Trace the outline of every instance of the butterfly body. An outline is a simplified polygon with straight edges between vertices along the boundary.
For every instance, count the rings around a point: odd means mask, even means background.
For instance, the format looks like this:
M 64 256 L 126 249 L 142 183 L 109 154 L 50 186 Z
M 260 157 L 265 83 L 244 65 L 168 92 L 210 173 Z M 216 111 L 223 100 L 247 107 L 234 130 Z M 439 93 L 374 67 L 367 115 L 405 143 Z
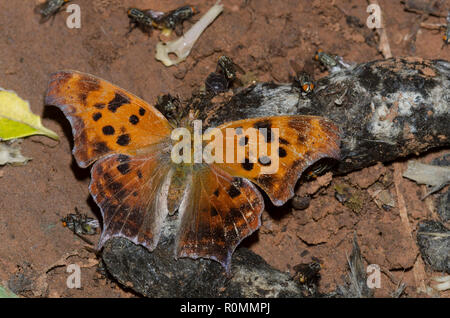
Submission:
M 325 157 L 339 159 L 339 128 L 324 118 L 313 116 L 281 116 L 247 119 L 226 123 L 214 129 L 203 129 L 200 122 L 196 120 L 196 111 L 189 112 L 182 119 L 169 122 L 157 109 L 130 93 L 108 82 L 87 74 L 71 71 L 62 71 L 52 75 L 45 100 L 46 104 L 58 106 L 70 121 L 74 138 L 73 153 L 78 164 L 84 168 L 92 164 L 90 191 L 102 214 L 103 228 L 99 248 L 111 237 L 122 236 L 152 251 L 158 243 L 161 233 L 167 225 L 166 218 L 171 215 L 177 218 L 175 248 L 175 257 L 208 258 L 216 260 L 229 270 L 233 251 L 242 240 L 260 227 L 260 217 L 264 207 L 264 201 L 258 187 L 264 190 L 274 205 L 282 205 L 293 196 L 295 183 L 307 167 Z M 260 155 L 260 151 L 267 146 L 267 154 Z M 275 163 L 278 162 L 278 170 L 271 171 Z

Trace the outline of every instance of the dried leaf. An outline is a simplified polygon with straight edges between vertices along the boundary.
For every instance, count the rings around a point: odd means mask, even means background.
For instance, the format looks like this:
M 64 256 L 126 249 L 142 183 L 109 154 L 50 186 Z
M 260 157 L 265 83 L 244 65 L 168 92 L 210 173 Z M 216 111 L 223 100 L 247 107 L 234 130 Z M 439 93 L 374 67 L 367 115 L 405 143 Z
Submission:
M 407 170 L 404 172 L 403 176 L 416 182 L 419 184 L 425 184 L 432 187 L 428 193 L 423 198 L 441 189 L 446 185 L 450 183 L 450 167 L 430 165 L 421 163 L 416 161 L 409 161 Z
M 46 128 L 42 125 L 40 117 L 32 113 L 28 102 L 22 99 L 14 92 L 4 90 L 0 88 L 0 139 L 8 140 L 25 137 L 33 135 L 44 135 L 53 139 L 58 140 L 58 137 L 56 133 Z
M 0 142 L 0 166 L 5 164 L 20 165 L 26 164 L 31 158 L 24 157 L 20 152 L 20 148 L 18 144 L 9 144 L 4 142 Z

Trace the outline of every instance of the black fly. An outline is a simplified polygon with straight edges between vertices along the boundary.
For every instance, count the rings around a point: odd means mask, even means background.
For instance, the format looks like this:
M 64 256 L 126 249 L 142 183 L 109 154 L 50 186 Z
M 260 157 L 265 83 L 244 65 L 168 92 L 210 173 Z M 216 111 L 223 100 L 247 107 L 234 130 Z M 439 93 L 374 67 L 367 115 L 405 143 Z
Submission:
M 59 12 L 65 4 L 72 0 L 47 0 L 46 2 L 41 4 L 36 7 L 35 12 L 39 13 L 42 17 L 41 18 L 40 23 L 44 23 L 45 22 Z

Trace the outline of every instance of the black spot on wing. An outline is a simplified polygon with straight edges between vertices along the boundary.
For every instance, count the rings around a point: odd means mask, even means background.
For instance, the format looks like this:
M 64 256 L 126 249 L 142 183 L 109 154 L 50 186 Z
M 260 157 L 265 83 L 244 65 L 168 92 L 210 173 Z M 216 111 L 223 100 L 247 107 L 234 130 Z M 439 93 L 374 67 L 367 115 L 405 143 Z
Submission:
M 211 207 L 210 211 L 210 215 L 213 217 L 218 215 L 218 211 L 213 207 Z
M 131 115 L 129 118 L 129 122 L 134 125 L 138 124 L 139 120 L 139 118 L 135 115 Z
M 115 130 L 112 126 L 108 125 L 102 128 L 102 131 L 104 135 L 114 135 L 115 131 Z
M 94 152 L 99 153 L 101 154 L 106 153 L 110 151 L 110 149 L 105 142 L 97 142 L 95 143 L 94 144 Z
M 130 102 L 130 100 L 125 96 L 120 93 L 116 92 L 114 97 L 108 104 L 108 108 L 111 112 L 115 113 L 119 107 L 123 106 L 125 104 L 129 104 Z
M 235 185 L 231 184 L 228 190 L 227 191 L 227 192 L 231 198 L 234 198 L 240 195 L 241 193 L 241 192 Z
M 94 113 L 92 117 L 94 121 L 98 121 L 102 116 L 103 115 L 99 112 L 95 112 L 97 113 Z
M 121 146 L 127 146 L 129 144 L 130 140 L 130 136 L 127 134 L 124 134 L 120 135 L 117 139 L 116 143 Z
M 250 171 L 253 169 L 254 165 L 254 163 L 250 162 L 248 158 L 245 158 L 245 160 L 241 165 L 245 170 Z
M 130 171 L 130 165 L 127 163 L 123 163 L 119 165 L 118 164 L 117 168 L 119 172 L 123 175 L 128 174 Z

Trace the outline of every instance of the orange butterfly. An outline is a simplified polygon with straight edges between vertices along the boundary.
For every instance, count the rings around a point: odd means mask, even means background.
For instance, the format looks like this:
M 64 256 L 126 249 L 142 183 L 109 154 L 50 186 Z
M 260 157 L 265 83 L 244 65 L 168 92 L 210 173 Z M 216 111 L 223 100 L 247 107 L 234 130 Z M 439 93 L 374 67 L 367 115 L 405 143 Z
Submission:
M 45 100 L 45 104 L 58 106 L 70 121 L 73 130 L 74 142 L 73 154 L 79 166 L 84 168 L 94 163 L 91 172 L 90 192 L 101 210 L 103 219 L 103 229 L 99 244 L 99 249 L 111 237 L 123 237 L 152 251 L 157 246 L 161 231 L 167 226 L 166 217 L 176 217 L 178 227 L 175 245 L 175 257 L 209 258 L 219 262 L 229 271 L 232 253 L 240 242 L 260 227 L 260 217 L 264 208 L 264 200 L 256 185 L 264 191 L 275 205 L 281 206 L 294 195 L 294 186 L 304 170 L 313 163 L 324 157 L 339 159 L 339 129 L 327 119 L 314 116 L 281 116 L 247 119 L 226 123 L 216 128 L 224 132 L 229 128 L 239 129 L 256 128 L 278 129 L 278 143 L 279 168 L 276 173 L 268 174 L 261 172 L 267 163 L 259 159 L 255 162 L 249 162 L 247 148 L 245 162 L 227 163 L 174 163 L 170 155 L 175 144 L 170 135 L 175 127 L 157 109 L 130 93 L 108 82 L 90 75 L 73 71 L 63 71 L 52 74 Z M 181 121 L 186 126 L 192 125 L 192 118 Z M 273 140 L 266 134 L 263 139 L 268 145 Z M 242 135 L 240 142 L 246 144 L 248 139 Z

